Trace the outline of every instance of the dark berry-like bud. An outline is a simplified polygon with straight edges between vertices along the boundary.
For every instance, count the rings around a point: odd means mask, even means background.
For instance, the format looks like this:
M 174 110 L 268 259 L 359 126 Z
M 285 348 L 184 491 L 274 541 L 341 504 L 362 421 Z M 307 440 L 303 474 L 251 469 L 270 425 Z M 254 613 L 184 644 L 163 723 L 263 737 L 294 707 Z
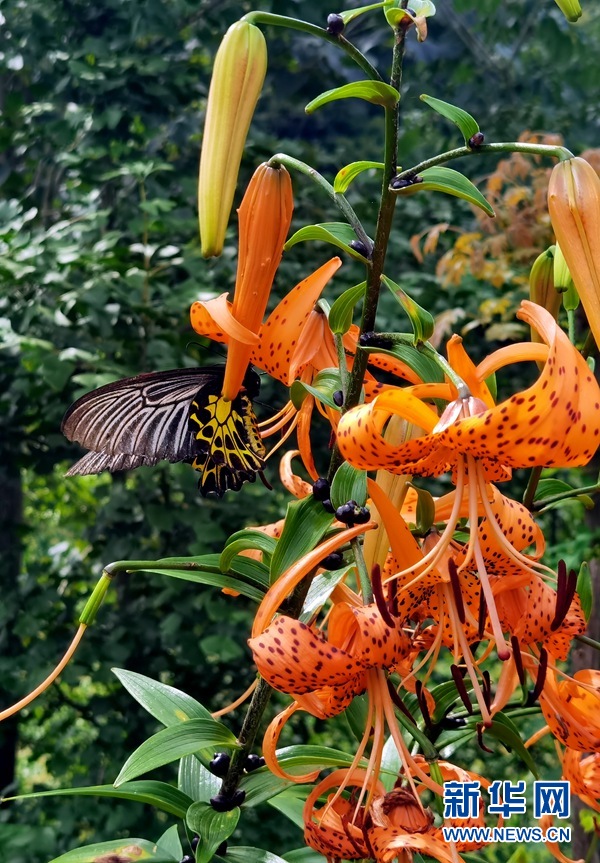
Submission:
M 228 812 L 241 805 L 245 799 L 246 793 L 243 789 L 238 789 L 229 797 L 220 793 L 210 799 L 210 803 L 213 809 L 218 812 Z
M 194 863 L 194 858 L 190 855 L 186 855 L 181 859 L 180 863 Z
M 349 243 L 349 247 L 360 254 L 366 258 L 370 258 L 370 251 L 363 241 L 357 240 L 353 240 Z
M 342 407 L 344 403 L 344 396 L 342 390 L 338 390 L 332 394 L 332 398 L 334 402 L 338 407 Z
M 194 835 L 194 836 L 191 841 L 191 845 L 192 851 L 196 851 L 200 838 L 198 834 Z
M 322 501 L 322 505 L 326 512 L 333 514 L 335 511 L 335 509 L 332 504 L 330 499 L 327 499 Z
M 256 770 L 265 765 L 265 759 L 257 754 L 249 754 L 246 759 L 245 764 L 245 771 L 250 772 Z
M 359 343 L 362 347 L 377 347 L 385 349 L 390 349 L 393 344 L 391 340 L 386 338 L 380 334 L 373 332 L 367 332 L 360 334 Z
M 226 753 L 216 753 L 214 758 L 209 762 L 209 770 L 215 775 L 223 779 L 227 774 L 230 764 L 230 756 Z
M 415 175 L 410 175 L 402 177 L 396 177 L 391 180 L 390 187 L 393 189 L 398 190 L 406 188 L 423 182 L 423 178 Z
M 483 145 L 485 139 L 483 132 L 477 132 L 469 139 L 468 143 L 468 147 L 472 149 L 477 149 Z
M 228 845 L 227 841 L 225 839 L 217 848 L 215 852 L 217 855 L 221 856 L 225 856 L 227 851 Z
M 333 35 L 340 35 L 343 31 L 345 26 L 343 17 L 336 13 L 332 13 L 327 16 L 327 25 L 326 30 L 328 34 Z
M 326 478 L 320 477 L 313 483 L 312 489 L 314 498 L 319 501 L 324 501 L 330 498 L 330 483 Z
M 335 514 L 338 521 L 351 526 L 355 523 L 355 513 L 357 506 L 355 501 L 351 500 L 343 504 L 335 510 Z
M 363 524 L 367 523 L 370 519 L 370 512 L 368 508 L 364 507 L 359 507 L 355 512 L 354 516 L 354 520 L 355 524 Z
M 330 570 L 334 570 L 338 569 L 342 567 L 344 563 L 343 555 L 339 552 L 333 552 L 328 555 L 320 562 L 320 566 L 325 569 Z

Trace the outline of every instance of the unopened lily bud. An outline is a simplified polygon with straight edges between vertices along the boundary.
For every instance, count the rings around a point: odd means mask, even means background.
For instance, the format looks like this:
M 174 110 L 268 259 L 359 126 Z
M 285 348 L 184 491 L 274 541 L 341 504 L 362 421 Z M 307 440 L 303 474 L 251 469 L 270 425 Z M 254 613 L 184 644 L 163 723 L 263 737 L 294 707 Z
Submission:
M 284 245 L 290 225 L 293 211 L 293 195 L 290 175 L 283 166 L 275 167 L 263 162 L 254 172 L 238 211 L 239 231 L 239 250 L 235 289 L 231 310 L 233 318 L 251 335 L 257 336 L 267 305 L 276 271 L 281 260 Z M 222 394 L 228 401 L 236 397 L 243 383 L 252 350 L 252 340 L 230 339 Z
M 600 179 L 591 165 L 580 157 L 558 162 L 552 171 L 548 192 L 548 203 L 552 225 L 558 242 L 561 248 L 597 344 L 600 345 Z
M 555 290 L 562 295 L 571 288 L 573 282 L 569 268 L 559 243 L 555 245 L 553 272 L 553 277 Z
M 205 258 L 221 254 L 227 225 L 232 206 L 240 163 L 249 127 L 263 84 L 267 66 L 267 46 L 262 32 L 254 25 L 242 20 L 232 25 L 224 36 L 216 56 L 207 104 L 198 186 L 199 219 L 202 253 Z
M 561 303 L 560 295 L 555 288 L 554 275 L 554 260 L 557 247 L 553 245 L 540 254 L 532 266 L 529 277 L 530 299 L 550 312 L 556 321 Z M 543 343 L 543 339 L 535 328 L 530 327 L 532 341 Z
M 581 4 L 580 6 L 579 0 L 554 0 L 568 21 L 572 23 L 576 22 L 581 17 L 582 13 Z

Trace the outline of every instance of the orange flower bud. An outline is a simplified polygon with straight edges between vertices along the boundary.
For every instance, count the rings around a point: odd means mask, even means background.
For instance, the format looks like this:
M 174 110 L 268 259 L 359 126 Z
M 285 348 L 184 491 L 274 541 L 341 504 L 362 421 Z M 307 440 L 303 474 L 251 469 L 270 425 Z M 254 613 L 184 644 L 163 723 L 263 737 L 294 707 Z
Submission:
M 266 308 L 276 270 L 280 262 L 293 211 L 293 196 L 290 175 L 284 167 L 274 168 L 263 162 L 256 170 L 249 184 L 238 212 L 239 222 L 239 252 L 235 291 L 231 309 L 233 318 L 257 337 Z M 252 351 L 252 344 L 232 339 L 229 345 L 223 389 L 223 396 L 227 399 L 234 399 L 241 388 Z
M 249 127 L 263 84 L 267 66 L 267 48 L 263 33 L 255 26 L 243 20 L 232 25 L 224 36 L 216 56 L 207 104 L 198 186 L 199 220 L 203 257 L 221 255 L 226 229 L 232 205 L 242 155 Z
M 557 163 L 552 172 L 548 192 L 548 204 L 552 225 L 587 316 L 589 324 L 597 344 L 600 345 L 600 179 L 591 164 L 579 157 Z

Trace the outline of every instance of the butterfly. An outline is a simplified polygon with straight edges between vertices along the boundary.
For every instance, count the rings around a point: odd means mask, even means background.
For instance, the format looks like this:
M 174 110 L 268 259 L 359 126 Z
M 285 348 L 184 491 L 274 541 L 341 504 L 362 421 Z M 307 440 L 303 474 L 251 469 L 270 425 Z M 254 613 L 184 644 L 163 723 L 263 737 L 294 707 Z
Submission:
M 251 403 L 260 390 L 260 377 L 249 367 L 240 392 L 231 402 L 221 397 L 225 366 L 209 366 L 146 373 L 105 385 L 83 396 L 70 407 L 63 418 L 61 429 L 67 439 L 78 443 L 90 451 L 68 470 L 66 476 L 95 474 L 105 471 L 128 470 L 166 460 L 170 462 L 188 462 L 200 473 L 199 490 L 203 496 L 222 497 L 226 490 L 238 491 L 246 481 L 254 482 L 258 473 L 263 474 L 265 450 Z

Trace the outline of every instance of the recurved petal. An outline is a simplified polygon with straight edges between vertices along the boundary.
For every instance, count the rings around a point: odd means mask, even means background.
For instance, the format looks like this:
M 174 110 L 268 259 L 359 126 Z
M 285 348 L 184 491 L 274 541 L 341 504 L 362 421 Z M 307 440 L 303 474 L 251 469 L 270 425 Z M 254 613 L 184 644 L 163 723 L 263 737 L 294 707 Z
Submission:
M 439 433 L 439 442 L 453 450 L 470 454 L 479 459 L 491 459 L 514 468 L 538 466 L 574 466 L 587 464 L 594 454 L 600 440 L 600 389 L 584 359 L 547 311 L 528 301 L 523 301 L 518 316 L 538 330 L 550 349 L 544 368 L 536 383 L 493 408 L 478 415 L 460 420 Z
M 328 642 L 345 650 L 360 660 L 364 667 L 392 668 L 410 651 L 410 643 L 408 638 L 400 628 L 392 628 L 386 623 L 375 603 L 360 607 L 341 602 L 334 606 L 329 617 L 328 626 Z
M 297 285 L 283 298 L 270 315 L 262 328 L 260 344 L 255 347 L 252 356 L 252 362 L 288 386 L 291 382 L 289 376 L 292 359 L 303 329 L 320 295 L 328 282 L 341 265 L 341 258 L 334 257 Z
M 259 671 L 268 683 L 277 690 L 292 694 L 305 694 L 327 686 L 337 686 L 345 684 L 369 666 L 361 658 L 329 642 L 307 625 L 291 618 L 280 616 L 261 634 L 248 641 Z
M 573 677 L 557 683 L 555 674 L 548 674 L 540 699 L 540 704 L 544 717 L 554 736 L 564 744 L 579 751 L 600 752 L 600 670 L 585 669 L 575 673 Z

